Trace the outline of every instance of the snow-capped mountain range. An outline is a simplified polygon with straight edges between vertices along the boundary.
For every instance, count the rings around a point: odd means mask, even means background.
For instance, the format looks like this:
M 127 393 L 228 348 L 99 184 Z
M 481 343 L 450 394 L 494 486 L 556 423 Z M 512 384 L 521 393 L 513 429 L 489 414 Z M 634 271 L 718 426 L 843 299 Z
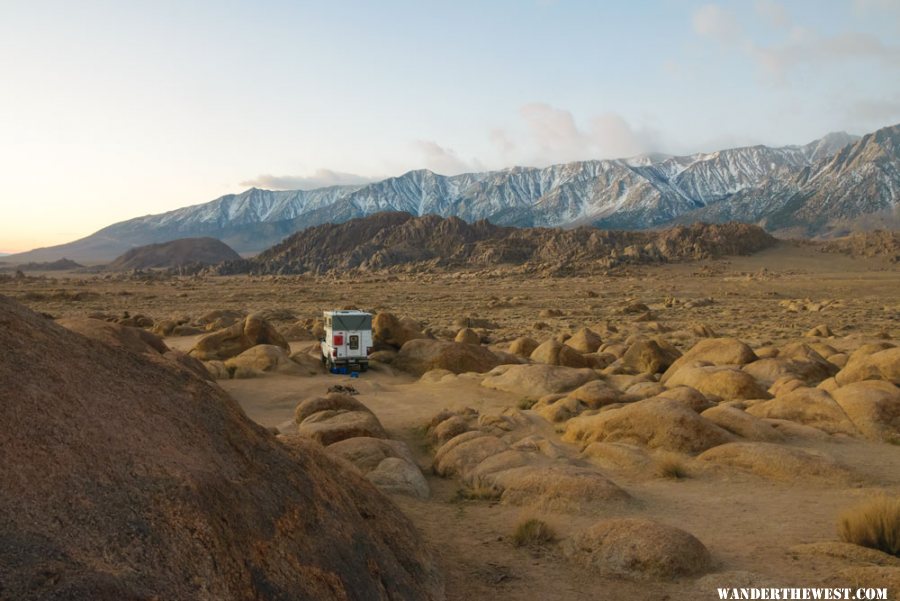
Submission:
M 17 260 L 48 260 L 64 256 L 77 260 L 109 260 L 131 247 L 181 238 L 208 236 L 218 238 L 245 255 L 266 249 L 292 233 L 313 225 L 341 222 L 383 211 L 403 211 L 416 215 L 456 216 L 470 222 L 484 218 L 498 225 L 573 227 L 583 225 L 623 229 L 646 229 L 677 222 L 740 220 L 765 225 L 771 232 L 790 227 L 792 232 L 810 236 L 826 232 L 830 226 L 863 216 L 896 214 L 900 193 L 899 124 L 859 138 L 845 133 L 833 133 L 805 145 L 774 148 L 760 145 L 685 156 L 649 155 L 625 159 L 572 162 L 541 168 L 517 167 L 496 171 L 445 176 L 421 169 L 366 185 L 330 187 L 306 191 L 271 191 L 254 188 L 201 204 L 113 224 L 79 241 L 13 256 Z

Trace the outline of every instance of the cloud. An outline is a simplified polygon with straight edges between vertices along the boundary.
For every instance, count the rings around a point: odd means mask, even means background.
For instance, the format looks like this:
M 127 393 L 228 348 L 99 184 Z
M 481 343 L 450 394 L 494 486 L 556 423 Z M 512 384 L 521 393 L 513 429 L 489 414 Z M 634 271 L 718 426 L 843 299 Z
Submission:
M 378 178 L 372 178 L 355 174 L 335 171 L 327 169 L 317 169 L 311 176 L 277 176 L 266 174 L 262 174 L 252 179 L 240 182 L 240 186 L 255 187 L 278 190 L 308 190 L 339 185 L 361 185 L 377 181 Z
M 773 0 L 757 0 L 755 4 L 756 12 L 761 16 L 774 28 L 785 28 L 789 26 L 791 21 L 787 11 L 783 5 Z
M 414 140 L 413 146 L 423 158 L 423 163 L 426 168 L 443 175 L 453 175 L 479 169 L 480 164 L 467 162 L 460 158 L 454 150 L 441 146 L 434 141 L 426 140 Z
M 431 140 L 415 140 L 412 145 L 421 158 L 418 164 L 438 173 L 446 175 L 506 168 L 515 165 L 543 166 L 582 160 L 625 158 L 643 153 L 661 150 L 659 133 L 650 128 L 633 126 L 617 113 L 605 113 L 593 116 L 584 126 L 580 126 L 571 111 L 541 102 L 533 102 L 521 106 L 518 111 L 519 123 L 487 130 L 487 140 L 494 151 L 490 159 L 484 162 L 476 158 L 464 159 L 454 150 Z
M 847 111 L 847 116 L 852 123 L 858 124 L 865 128 L 882 126 L 887 123 L 897 123 L 900 119 L 900 95 L 896 95 L 892 98 L 868 99 L 861 99 L 849 104 Z
M 755 6 L 758 13 L 764 17 L 770 24 L 783 32 L 783 39 L 775 43 L 759 43 L 752 38 L 731 13 L 715 4 L 704 5 L 695 11 L 692 17 L 693 30 L 700 36 L 712 39 L 724 46 L 742 51 L 755 62 L 764 78 L 777 83 L 786 83 L 791 72 L 801 67 L 827 68 L 840 61 L 867 61 L 881 63 L 893 69 L 900 65 L 900 46 L 886 44 L 876 36 L 868 33 L 849 31 L 826 35 L 805 27 L 793 26 L 784 7 L 772 0 L 758 0 Z M 868 0 L 867 4 L 875 2 Z
M 660 150 L 660 140 L 657 131 L 647 128 L 634 128 L 622 116 L 615 113 L 603 113 L 591 119 L 587 129 L 580 128 L 571 112 L 545 103 L 530 103 L 520 108 L 520 114 L 525 122 L 529 136 L 528 148 L 531 155 L 525 159 L 536 164 L 558 163 L 579 160 L 624 158 L 648 152 Z
M 853 0 L 853 4 L 855 11 L 863 13 L 875 11 L 900 12 L 900 1 L 896 0 Z
M 682 75 L 684 71 L 681 64 L 677 60 L 670 58 L 666 58 L 662 63 L 662 68 L 665 73 L 670 76 L 674 77 L 678 77 Z
M 536 144 L 540 153 L 545 156 L 549 155 L 553 156 L 555 161 L 568 161 L 586 157 L 589 137 L 578 129 L 573 116 L 569 111 L 557 108 L 545 103 L 530 103 L 521 107 L 519 111 L 530 133 L 532 142 Z
M 743 35 L 741 28 L 736 19 L 729 13 L 716 4 L 707 4 L 700 7 L 693 15 L 692 22 L 695 32 L 702 36 L 716 39 L 724 43 L 731 43 L 738 37 Z
M 516 144 L 511 139 L 508 133 L 503 128 L 496 128 L 489 131 L 488 138 L 491 143 L 499 152 L 504 157 L 509 155 L 516 150 Z
M 635 129 L 620 115 L 612 113 L 605 113 L 593 119 L 591 123 L 592 142 L 597 156 L 605 158 L 617 158 L 628 157 L 648 152 L 660 150 L 660 142 L 658 133 L 654 130 L 646 128 Z
M 900 66 L 900 47 L 887 45 L 875 36 L 867 33 L 851 32 L 842 33 L 831 36 L 822 36 L 813 31 L 800 28 L 796 28 L 792 31 L 789 42 L 781 45 L 768 47 L 753 47 L 752 53 L 760 66 L 771 76 L 782 82 L 793 69 L 804 66 L 829 66 L 838 61 L 876 61 L 892 68 Z

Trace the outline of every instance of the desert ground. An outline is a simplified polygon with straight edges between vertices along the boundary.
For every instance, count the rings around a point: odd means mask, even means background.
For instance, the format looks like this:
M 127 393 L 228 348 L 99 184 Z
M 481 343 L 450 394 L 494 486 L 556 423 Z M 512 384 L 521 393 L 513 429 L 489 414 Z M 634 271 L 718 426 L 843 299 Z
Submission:
M 339 385 L 356 389 L 353 398 L 374 413 L 389 438 L 405 444 L 427 483 L 427 496 L 388 491 L 390 498 L 422 533 L 445 577 L 447 599 L 715 599 L 717 586 L 888 586 L 891 598 L 900 595 L 900 559 L 838 542 L 838 516 L 874 496 L 900 497 L 900 416 L 896 414 L 848 420 L 809 406 L 789 411 L 772 403 L 796 393 L 796 388 L 839 394 L 835 376 L 857 349 L 866 345 L 874 352 L 895 346 L 900 335 L 900 267 L 884 258 L 856 258 L 819 252 L 814 246 L 783 242 L 756 255 L 662 265 L 631 266 L 589 276 L 537 277 L 506 270 L 442 273 L 402 272 L 333 277 L 293 276 L 164 277 L 151 274 L 32 274 L 0 280 L 0 292 L 54 319 L 93 317 L 111 319 L 146 317 L 147 330 L 167 320 L 184 326 L 163 336 L 168 347 L 189 353 L 207 332 L 196 319 L 217 310 L 263 315 L 286 338 L 296 359 L 287 367 L 222 371 L 215 382 L 236 399 L 249 418 L 278 432 L 287 443 L 302 430 L 294 420 L 297 404 Z M 351 307 L 412 319 L 425 335 L 450 340 L 469 325 L 484 347 L 505 353 L 517 338 L 564 341 L 588 327 L 605 345 L 585 353 L 610 363 L 567 368 L 594 371 L 615 397 L 615 404 L 588 399 L 564 409 L 569 390 L 535 392 L 508 377 L 509 365 L 491 366 L 484 373 L 405 369 L 391 350 L 358 377 L 326 373 L 316 364 L 314 326 L 323 309 Z M 664 369 L 607 368 L 639 340 L 663 340 L 682 354 L 703 340 L 738 339 L 756 353 L 755 360 L 777 357 L 788 346 L 804 357 L 795 371 L 752 372 L 764 396 L 707 389 L 674 404 L 691 407 L 686 420 L 699 420 L 701 413 L 719 407 L 754 416 L 735 425 L 709 413 L 697 434 L 722 438 L 711 444 L 673 439 L 664 414 L 651 434 L 596 431 L 594 419 L 626 410 L 648 398 L 665 397 Z M 636 517 L 691 534 L 708 550 L 708 557 L 681 570 L 666 557 L 660 573 L 621 573 L 593 557 L 578 538 L 602 520 Z M 556 468 L 590 475 L 589 491 L 523 488 L 477 466 L 512 450 L 510 466 L 538 466 L 552 477 Z M 451 449 L 453 437 L 438 431 L 447 419 L 455 419 L 462 436 L 475 431 L 490 443 L 476 459 Z M 552 531 L 550 540 L 514 545 L 516 527 L 530 517 L 544 521 Z M 725 444 L 758 445 L 737 458 L 714 453 Z M 666 548 L 669 531 L 650 531 L 649 539 Z M 773 447 L 801 454 L 795 463 L 768 451 Z M 827 370 L 817 378 L 802 370 L 813 363 Z M 683 378 L 686 389 L 703 387 Z M 801 384 L 797 369 L 809 376 Z

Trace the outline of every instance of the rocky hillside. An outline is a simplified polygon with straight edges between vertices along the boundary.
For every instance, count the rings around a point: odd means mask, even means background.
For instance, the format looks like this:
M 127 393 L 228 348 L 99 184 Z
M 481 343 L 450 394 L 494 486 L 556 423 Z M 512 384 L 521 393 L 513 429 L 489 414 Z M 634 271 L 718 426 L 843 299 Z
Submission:
M 825 157 L 787 177 L 767 177 L 760 185 L 740 191 L 728 200 L 689 212 L 679 217 L 678 222 L 688 223 L 698 219 L 711 221 L 734 220 L 760 223 L 771 231 L 784 231 L 792 235 L 840 234 L 859 225 L 897 227 L 900 223 L 900 124 L 878 130 L 843 148 L 834 155 Z
M 110 270 L 119 271 L 137 269 L 168 268 L 213 265 L 226 261 L 240 260 L 240 256 L 226 244 L 217 239 L 207 237 L 205 238 L 186 238 L 158 244 L 154 244 L 133 248 L 117 258 L 106 267 Z
M 876 230 L 871 232 L 858 232 L 849 236 L 829 241 L 821 247 L 822 252 L 843 254 L 855 257 L 884 257 L 893 262 L 900 262 L 900 232 L 893 231 Z
M 433 216 L 415 217 L 407 213 L 392 212 L 356 219 L 340 224 L 324 224 L 295 234 L 276 246 L 252 259 L 227 263 L 217 269 L 221 274 L 246 272 L 272 274 L 341 272 L 353 269 L 367 271 L 417 267 L 446 268 L 484 267 L 506 265 L 573 270 L 609 267 L 625 263 L 641 263 L 751 253 L 773 244 L 775 240 L 759 227 L 733 223 L 718 225 L 699 224 L 660 231 L 617 231 L 583 227 L 567 230 L 552 228 L 520 228 L 497 226 L 484 220 L 468 223 L 456 217 L 444 218 Z
M 201 364 L 167 349 L 160 339 L 143 331 L 94 320 L 80 320 L 77 334 L 0 296 L 0 342 L 5 354 L 0 366 L 0 444 L 6 458 L 0 465 L 0 598 L 17 600 L 88 599 L 96 601 L 260 599 L 442 599 L 443 585 L 412 524 L 364 478 L 330 458 L 316 443 L 283 445 L 269 431 L 250 421 L 234 400 L 205 378 Z
M 385 211 L 401 211 L 417 215 L 455 216 L 469 222 L 485 219 L 498 225 L 572 227 L 584 225 L 623 229 L 642 229 L 668 224 L 688 214 L 688 221 L 762 220 L 783 206 L 780 195 L 785 189 L 796 190 L 798 179 L 815 165 L 825 165 L 834 154 L 858 139 L 845 133 L 835 133 L 801 146 L 780 147 L 752 146 L 684 156 L 650 155 L 617 160 L 581 161 L 541 168 L 517 167 L 497 171 L 445 176 L 421 169 L 367 185 L 281 192 L 253 189 L 206 203 L 162 214 L 146 216 L 108 226 L 92 235 L 68 244 L 24 253 L 19 260 L 44 260 L 61 256 L 97 259 L 117 255 L 131 246 L 191 236 L 214 236 L 242 253 L 261 252 L 290 234 L 310 226 L 340 222 Z M 827 208 L 828 215 L 858 214 L 858 210 L 842 208 L 850 199 L 839 193 Z M 821 193 L 830 198 L 831 190 L 845 180 L 844 170 L 834 179 L 822 179 Z M 852 173 L 859 172 L 875 155 L 861 152 Z M 895 187 L 884 193 L 896 203 Z M 878 136 L 890 135 L 897 127 L 879 131 Z M 898 164 L 895 154 L 887 163 Z M 797 219 L 812 219 L 801 212 Z

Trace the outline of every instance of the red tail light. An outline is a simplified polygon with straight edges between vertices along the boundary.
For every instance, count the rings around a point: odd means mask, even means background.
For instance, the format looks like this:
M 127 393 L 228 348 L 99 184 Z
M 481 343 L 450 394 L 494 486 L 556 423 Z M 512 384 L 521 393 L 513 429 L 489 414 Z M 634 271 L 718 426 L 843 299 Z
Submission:
M 340 346 L 344 344 L 343 335 L 334 335 L 333 338 L 333 344 L 336 346 Z

